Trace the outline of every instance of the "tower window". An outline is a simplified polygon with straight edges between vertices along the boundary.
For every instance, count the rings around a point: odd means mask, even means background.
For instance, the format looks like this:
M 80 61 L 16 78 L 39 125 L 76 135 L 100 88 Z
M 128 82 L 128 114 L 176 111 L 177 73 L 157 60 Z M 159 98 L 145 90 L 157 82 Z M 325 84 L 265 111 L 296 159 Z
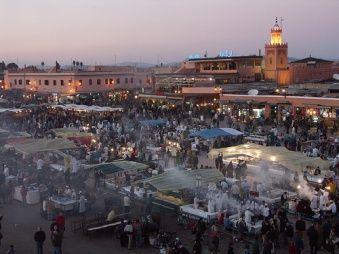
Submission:
M 283 64 L 283 58 L 281 56 L 280 61 L 280 63 Z
M 269 63 L 272 64 L 272 58 L 270 56 L 269 61 Z

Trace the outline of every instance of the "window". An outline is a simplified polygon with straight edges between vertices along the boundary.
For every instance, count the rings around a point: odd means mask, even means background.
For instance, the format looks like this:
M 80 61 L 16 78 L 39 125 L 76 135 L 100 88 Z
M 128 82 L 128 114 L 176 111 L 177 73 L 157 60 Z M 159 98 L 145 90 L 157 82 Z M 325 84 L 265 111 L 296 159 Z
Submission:
M 19 85 L 22 85 L 22 80 L 20 78 L 19 83 Z
M 117 84 L 120 84 L 120 78 L 117 78 Z
M 105 79 L 105 84 L 108 85 L 109 84 L 109 80 L 107 79 Z
M 130 80 L 131 84 L 135 83 L 134 82 L 134 79 L 132 77 Z
M 128 78 L 125 78 L 125 84 L 128 84 Z
M 92 79 L 89 79 L 89 85 L 92 85 Z
M 39 81 L 39 85 L 41 86 L 42 85 L 42 81 L 40 79 Z
M 26 80 L 26 85 L 30 85 L 30 80 Z
M 235 62 L 231 62 L 229 65 L 229 70 L 236 70 L 237 67 Z
M 56 86 L 57 85 L 57 81 L 55 80 L 53 80 L 53 85 Z
M 17 84 L 17 80 L 15 78 L 14 83 L 16 86 Z
M 140 78 L 139 80 L 139 84 L 142 84 L 142 80 Z
M 97 79 L 97 85 L 101 85 L 101 79 Z
M 280 61 L 280 63 L 283 64 L 283 58 L 281 56 Z
M 69 80 L 68 85 L 70 86 L 72 84 L 72 80 Z
M 60 80 L 60 85 L 63 86 L 64 86 L 64 80 Z
M 78 85 L 81 86 L 82 86 L 83 83 L 82 80 L 79 80 Z
M 272 58 L 270 56 L 269 61 L 269 63 L 272 64 Z
M 114 84 L 114 80 L 113 79 L 109 79 L 109 84 Z
M 48 86 L 49 84 L 49 80 L 44 80 L 44 85 Z

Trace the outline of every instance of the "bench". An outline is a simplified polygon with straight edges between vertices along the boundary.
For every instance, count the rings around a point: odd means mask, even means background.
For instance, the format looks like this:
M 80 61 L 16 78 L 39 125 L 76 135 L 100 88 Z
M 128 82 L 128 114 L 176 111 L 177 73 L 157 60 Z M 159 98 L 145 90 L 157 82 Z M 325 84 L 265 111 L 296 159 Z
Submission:
M 105 230 L 113 228 L 113 229 L 120 225 L 121 225 L 121 221 L 117 221 L 115 222 L 109 223 L 98 225 L 91 225 L 87 226 L 86 230 L 85 231 L 86 234 L 89 235 L 92 233 L 99 231 Z M 124 223 L 128 222 L 126 221 L 128 220 L 124 220 Z

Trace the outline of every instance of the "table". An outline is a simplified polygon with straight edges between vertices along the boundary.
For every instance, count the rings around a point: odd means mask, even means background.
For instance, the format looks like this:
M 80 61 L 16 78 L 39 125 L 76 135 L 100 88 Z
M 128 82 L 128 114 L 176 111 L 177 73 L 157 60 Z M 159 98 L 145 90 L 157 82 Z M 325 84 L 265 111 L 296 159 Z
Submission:
M 40 193 L 39 189 L 31 188 L 29 188 L 27 192 L 26 201 L 27 204 L 38 204 L 40 201 Z M 16 186 L 15 189 L 13 197 L 16 200 L 21 202 L 23 201 L 21 193 L 21 190 L 22 186 Z
M 57 164 L 51 164 L 49 165 L 51 169 L 57 171 L 61 172 L 64 171 L 65 167 L 63 165 Z
M 7 183 L 11 181 L 16 182 L 17 180 L 17 176 L 9 175 L 11 176 L 6 177 L 6 181 L 5 179 L 6 183 Z
M 204 211 L 200 209 L 195 209 L 193 205 L 194 204 L 192 204 L 188 205 L 180 206 L 180 212 L 192 217 L 196 217 L 201 218 L 205 220 L 209 223 L 212 220 L 217 219 L 218 212 L 211 213 Z
M 136 187 L 134 190 L 134 194 L 137 198 L 141 199 L 144 198 L 144 194 L 146 190 L 144 188 L 144 192 L 140 192 Z M 124 194 L 128 194 L 128 195 L 130 194 L 131 186 L 126 186 L 122 188 L 121 192 Z M 150 195 L 154 196 L 156 192 L 148 190 L 147 191 L 147 197 L 150 197 Z
M 52 199 L 50 200 L 54 203 L 54 207 L 57 209 L 59 209 L 64 212 L 73 211 L 77 202 L 77 200 L 74 200 L 68 197 L 58 196 L 54 196 L 50 198 Z
M 255 197 L 255 201 L 259 202 L 260 203 L 263 201 L 268 204 L 271 205 L 275 203 L 279 203 L 281 200 L 281 196 L 285 191 L 287 192 L 287 196 L 289 199 L 293 199 L 297 197 L 299 195 L 296 193 L 281 189 L 272 189 L 270 192 L 270 196 L 262 195 L 258 197 Z

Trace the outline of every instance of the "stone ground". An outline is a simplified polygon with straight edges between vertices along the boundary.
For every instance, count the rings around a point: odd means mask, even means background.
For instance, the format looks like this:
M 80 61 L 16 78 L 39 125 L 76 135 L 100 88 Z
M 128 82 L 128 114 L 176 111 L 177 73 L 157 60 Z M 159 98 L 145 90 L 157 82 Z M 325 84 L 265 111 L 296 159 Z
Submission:
M 10 204 L 6 204 L 0 208 L 0 212 L 4 217 L 2 223 L 2 233 L 4 237 L 0 249 L 0 253 L 6 253 L 10 245 L 14 244 L 17 254 L 24 253 L 24 254 L 35 253 L 35 244 L 33 238 L 34 232 L 37 226 L 41 226 L 47 234 L 47 239 L 45 245 L 45 253 L 52 253 L 52 249 L 51 242 L 49 238 L 49 226 L 51 222 L 46 220 L 40 216 L 40 205 L 23 207 L 21 203 L 14 201 Z M 139 249 L 129 250 L 120 247 L 119 240 L 112 235 L 103 234 L 89 238 L 80 232 L 74 233 L 71 230 L 71 221 L 75 218 L 66 217 L 66 228 L 65 237 L 63 243 L 63 254 L 89 254 L 130 253 L 142 253 L 148 254 L 159 253 L 159 250 L 149 247 Z M 161 230 L 173 232 L 176 232 L 184 244 L 191 252 L 194 238 L 190 231 L 184 229 L 176 223 L 177 218 L 175 215 L 162 212 L 162 223 Z M 228 243 L 232 239 L 232 235 L 227 233 L 222 235 L 220 246 L 220 253 L 227 253 Z M 244 245 L 242 242 L 235 245 L 235 253 L 243 253 Z M 141 204 L 135 202 L 132 211 L 135 215 L 141 211 Z M 104 205 L 102 201 L 105 194 L 102 194 L 96 205 L 95 210 Z M 287 246 L 283 246 L 277 253 L 287 253 Z M 204 246 L 204 253 L 208 253 L 207 246 Z M 119 196 L 113 194 L 118 200 Z M 309 253 L 307 249 L 305 253 Z M 305 238 L 305 243 L 308 241 Z

